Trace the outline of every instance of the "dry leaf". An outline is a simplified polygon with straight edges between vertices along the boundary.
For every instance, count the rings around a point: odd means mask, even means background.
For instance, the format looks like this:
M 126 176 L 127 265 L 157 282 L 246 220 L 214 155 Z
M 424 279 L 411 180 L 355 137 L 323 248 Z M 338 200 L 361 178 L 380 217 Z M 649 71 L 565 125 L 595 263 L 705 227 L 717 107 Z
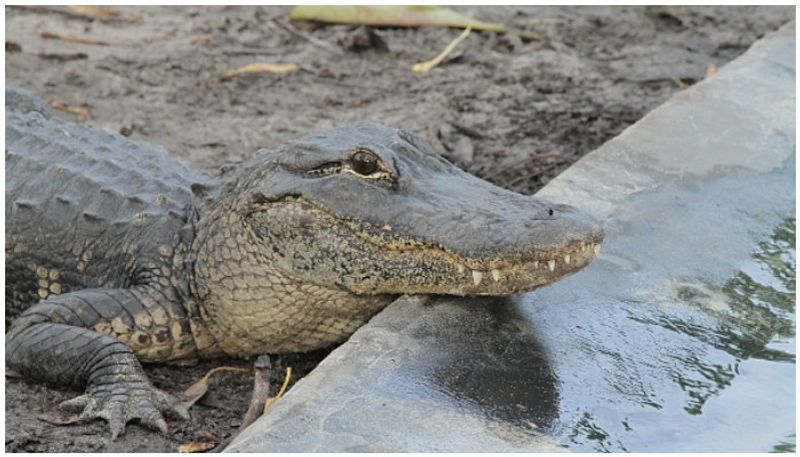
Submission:
M 467 38 L 472 28 L 467 27 L 462 34 L 461 34 L 450 43 L 439 55 L 428 61 L 416 64 L 412 66 L 412 71 L 417 72 L 427 72 L 443 61 L 452 51 L 456 46 Z
M 523 38 L 537 40 L 544 38 L 540 35 L 507 27 L 501 24 L 483 22 L 461 14 L 451 9 L 438 6 L 427 5 L 423 6 L 404 6 L 390 5 L 334 6 L 302 5 L 293 8 L 290 12 L 289 19 L 294 20 L 307 20 L 331 23 L 379 26 L 392 26 L 411 27 L 434 26 L 460 28 L 471 28 L 476 30 L 502 32 L 515 31 Z
M 197 442 L 192 442 L 179 445 L 177 449 L 181 453 L 190 453 L 203 452 L 210 449 L 214 448 L 217 444 L 215 443 Z
M 56 100 L 52 100 L 49 106 L 56 110 L 69 113 L 75 115 L 78 121 L 84 121 L 90 118 L 90 112 L 87 107 L 68 105 L 62 101 Z
M 41 414 L 36 418 L 47 423 L 61 426 L 74 424 L 80 422 L 80 418 L 79 414 L 70 414 L 58 412 L 52 412 L 48 413 Z
M 293 63 L 284 64 L 253 63 L 227 72 L 222 76 L 211 80 L 212 83 L 218 83 L 243 74 L 254 73 L 268 73 L 279 74 L 293 72 L 299 70 L 299 66 Z
M 77 37 L 73 36 L 56 34 L 47 32 L 44 32 L 39 35 L 45 39 L 53 39 L 72 43 L 94 45 L 98 45 L 105 46 L 110 43 L 90 38 Z
M 274 74 L 286 73 L 296 71 L 300 68 L 295 63 L 283 64 L 253 63 L 227 72 L 225 76 L 229 78 L 239 75 L 249 73 L 276 73 Z
M 98 18 L 115 18 L 121 16 L 121 13 L 106 7 L 91 5 L 70 5 L 68 8 L 74 13 L 89 17 Z
M 189 387 L 182 393 L 183 399 L 182 405 L 188 409 L 204 396 L 208 390 L 209 385 L 212 378 L 219 373 L 226 371 L 244 373 L 248 373 L 252 370 L 248 368 L 236 367 L 218 367 L 211 370 L 204 376 Z

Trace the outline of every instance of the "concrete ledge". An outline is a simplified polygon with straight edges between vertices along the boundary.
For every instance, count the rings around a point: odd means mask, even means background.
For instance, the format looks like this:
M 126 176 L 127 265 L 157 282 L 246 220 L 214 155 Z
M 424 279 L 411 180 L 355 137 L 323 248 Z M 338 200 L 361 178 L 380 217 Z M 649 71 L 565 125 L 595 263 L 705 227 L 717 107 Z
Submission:
M 511 299 L 476 300 L 403 298 L 391 305 L 327 358 L 268 413 L 237 438 L 227 451 L 373 451 L 621 451 L 768 451 L 794 432 L 794 384 L 795 30 L 793 22 L 759 42 L 716 75 L 679 94 L 553 180 L 540 194 L 580 207 L 606 221 L 607 238 L 600 258 L 584 271 L 554 285 Z

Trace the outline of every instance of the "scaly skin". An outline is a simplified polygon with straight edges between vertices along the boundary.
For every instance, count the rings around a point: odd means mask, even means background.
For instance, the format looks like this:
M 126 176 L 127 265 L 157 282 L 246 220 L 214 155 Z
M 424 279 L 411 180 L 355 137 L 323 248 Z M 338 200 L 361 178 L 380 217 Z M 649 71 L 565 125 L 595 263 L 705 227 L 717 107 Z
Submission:
M 29 378 L 86 389 L 86 393 L 63 406 L 81 409 L 83 418 L 106 418 L 115 438 L 132 418 L 166 431 L 162 411 L 188 415 L 172 396 L 150 385 L 139 362 L 189 363 L 201 358 L 307 351 L 340 342 L 400 294 L 507 295 L 546 285 L 580 269 L 591 261 L 603 235 L 598 223 L 576 209 L 509 192 L 457 169 L 412 134 L 371 123 L 354 124 L 256 154 L 253 158 L 214 177 L 189 169 L 164 151 L 54 118 L 36 98 L 21 89 L 6 90 L 6 365 Z

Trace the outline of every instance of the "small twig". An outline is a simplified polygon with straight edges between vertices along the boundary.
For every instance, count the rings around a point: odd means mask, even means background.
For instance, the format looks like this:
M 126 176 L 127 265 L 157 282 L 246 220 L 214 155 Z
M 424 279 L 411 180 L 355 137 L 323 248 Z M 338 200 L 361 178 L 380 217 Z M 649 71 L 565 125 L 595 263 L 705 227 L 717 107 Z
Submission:
M 240 431 L 246 428 L 250 425 L 259 417 L 263 414 L 266 403 L 269 397 L 269 392 L 271 369 L 271 362 L 268 355 L 263 355 L 258 357 L 254 365 L 255 376 L 254 377 L 254 385 L 251 402 L 240 427 Z
M 110 44 L 104 41 L 98 40 L 92 38 L 78 37 L 74 36 L 57 34 L 48 32 L 44 32 L 39 35 L 44 39 L 49 39 L 62 41 L 71 43 L 80 44 L 93 45 L 106 46 Z
M 215 84 L 229 80 L 234 77 L 244 74 L 259 73 L 263 73 L 280 74 L 298 71 L 300 67 L 294 63 L 282 64 L 258 63 L 253 63 L 227 72 L 222 76 L 211 78 L 210 83 Z
M 72 114 L 76 116 L 78 121 L 82 122 L 87 120 L 91 117 L 90 112 L 88 108 L 83 106 L 77 106 L 69 105 L 59 100 L 52 100 L 49 104 L 51 108 L 60 111 Z
M 290 24 L 282 22 L 277 18 L 275 18 L 271 21 L 284 30 L 294 35 L 304 39 L 315 45 L 323 48 L 338 55 L 343 55 L 344 51 L 338 47 L 331 44 L 323 40 L 321 40 L 309 34 L 298 29 Z
M 264 406 L 263 413 L 266 413 L 272 406 L 275 402 L 282 398 L 288 386 L 291 376 L 292 372 L 291 367 L 287 367 L 284 381 L 281 387 L 275 396 L 267 399 Z
M 80 52 L 76 53 L 40 53 L 36 55 L 39 57 L 48 60 L 52 60 L 64 62 L 65 61 L 71 61 L 75 60 L 88 59 L 88 54 Z
M 427 72 L 441 63 L 452 51 L 456 46 L 467 38 L 471 31 L 471 27 L 467 27 L 462 34 L 455 39 L 438 55 L 432 59 L 424 62 L 418 63 L 412 66 L 412 71 L 417 72 Z
M 268 355 L 263 355 L 258 357 L 254 364 L 254 389 L 248 409 L 238 430 L 219 444 L 212 452 L 222 452 L 241 432 L 247 428 L 260 417 L 279 399 L 283 396 L 291 378 L 291 367 L 287 367 L 286 376 L 284 382 L 275 397 L 269 399 L 269 383 L 272 366 L 271 361 Z

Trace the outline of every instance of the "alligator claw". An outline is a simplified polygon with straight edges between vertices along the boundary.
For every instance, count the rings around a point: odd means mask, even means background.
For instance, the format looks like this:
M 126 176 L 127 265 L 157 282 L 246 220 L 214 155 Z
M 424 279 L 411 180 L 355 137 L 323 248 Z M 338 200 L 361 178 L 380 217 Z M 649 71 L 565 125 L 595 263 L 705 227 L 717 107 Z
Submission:
M 108 421 L 112 441 L 124 432 L 126 424 L 132 420 L 137 420 L 146 426 L 160 431 L 165 434 L 169 431 L 161 412 L 168 412 L 185 419 L 189 420 L 189 412 L 179 401 L 175 396 L 151 386 L 118 384 L 112 387 L 104 386 L 92 390 L 81 396 L 62 402 L 59 406 L 63 410 L 82 411 L 79 418 L 84 421 L 100 418 Z

